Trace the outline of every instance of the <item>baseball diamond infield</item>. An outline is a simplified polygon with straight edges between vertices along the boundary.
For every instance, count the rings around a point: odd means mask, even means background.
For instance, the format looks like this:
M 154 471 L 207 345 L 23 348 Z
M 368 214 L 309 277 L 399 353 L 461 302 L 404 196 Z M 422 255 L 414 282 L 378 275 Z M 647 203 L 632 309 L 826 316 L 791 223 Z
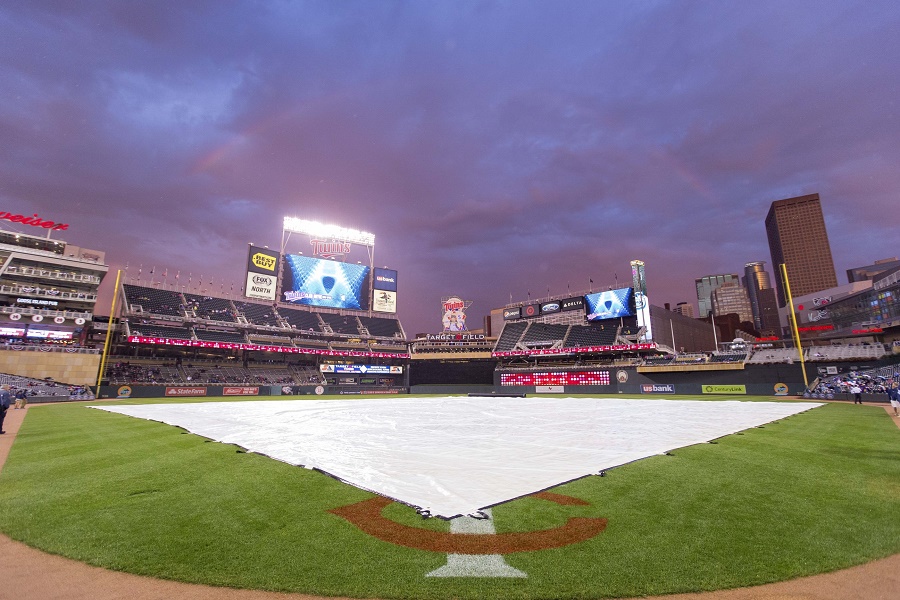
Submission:
M 0 529 L 10 537 L 0 536 L 0 557 L 5 566 L 0 598 L 16 598 L 20 600 L 133 598 L 135 599 L 299 600 L 320 597 L 374 598 L 573 598 L 648 597 L 640 582 L 630 596 L 602 586 L 613 576 L 618 564 L 610 540 L 632 553 L 625 559 L 636 566 L 630 576 L 641 579 L 646 566 L 648 580 L 670 573 L 675 577 L 683 565 L 677 565 L 682 547 L 696 542 L 690 539 L 673 540 L 665 527 L 653 537 L 633 542 L 642 507 L 605 502 L 599 510 L 597 486 L 616 485 L 616 493 L 630 495 L 633 505 L 641 504 L 641 489 L 633 489 L 626 475 L 639 463 L 612 471 L 607 479 L 588 478 L 494 508 L 499 532 L 485 530 L 485 524 L 472 518 L 469 530 L 448 529 L 445 523 L 417 522 L 406 513 L 413 512 L 388 500 L 353 488 L 318 473 L 278 464 L 274 468 L 292 478 L 298 471 L 306 483 L 342 490 L 342 497 L 326 502 L 328 508 L 304 523 L 303 535 L 346 538 L 354 545 L 364 547 L 359 553 L 348 548 L 337 548 L 349 558 L 344 573 L 339 572 L 337 582 L 315 585 L 320 573 L 306 575 L 306 583 L 293 588 L 321 596 L 237 588 L 238 586 L 290 590 L 281 580 L 271 587 L 264 567 L 256 565 L 255 555 L 244 554 L 237 563 L 243 571 L 263 570 L 253 581 L 264 582 L 256 585 L 234 585 L 214 570 L 206 575 L 179 575 L 178 566 L 165 564 L 164 554 L 178 553 L 179 540 L 166 538 L 158 523 L 127 523 L 135 516 L 120 506 L 104 505 L 102 499 L 87 507 L 77 503 L 72 488 L 92 479 L 127 477 L 115 466 L 92 454 L 80 469 L 88 471 L 88 480 L 59 481 L 49 488 L 59 492 L 59 497 L 38 501 L 28 494 L 44 474 L 29 461 L 40 462 L 46 456 L 39 451 L 41 444 L 79 446 L 73 440 L 90 432 L 75 417 L 88 412 L 77 406 L 65 406 L 65 413 L 49 405 L 9 411 L 5 424 L 6 434 L 0 437 L 0 468 L 6 463 L 11 447 L 14 454 L 0 477 L 0 501 L 4 506 Z M 837 462 L 831 466 L 837 469 L 852 469 L 853 461 L 860 461 L 860 471 L 866 471 L 856 497 L 851 496 L 843 518 L 846 523 L 860 523 L 832 531 L 835 512 L 829 512 L 828 497 L 819 505 L 806 496 L 809 512 L 823 511 L 804 523 L 820 536 L 845 536 L 845 543 L 810 549 L 810 554 L 823 553 L 829 556 L 815 563 L 807 573 L 825 573 L 774 583 L 699 593 L 683 593 L 664 596 L 672 600 L 879 600 L 900 597 L 900 536 L 897 535 L 897 509 L 900 508 L 900 479 L 895 471 L 873 472 L 865 463 L 872 455 L 895 463 L 900 456 L 900 437 L 894 435 L 878 449 L 838 444 L 828 450 Z M 161 462 L 168 461 L 171 443 L 181 443 L 179 452 L 210 453 L 211 446 L 165 430 L 159 423 L 132 425 L 122 438 L 108 439 L 111 445 L 136 436 L 156 450 Z M 454 557 L 466 560 L 484 555 L 511 572 L 503 582 L 487 577 L 426 577 L 425 564 L 450 567 Z M 116 546 L 118 534 L 124 538 L 145 526 L 149 537 L 162 536 L 150 545 L 161 545 L 163 559 L 156 557 L 145 562 L 163 561 L 140 569 L 111 557 L 128 554 L 128 547 L 114 548 L 109 554 L 103 547 Z M 778 468 L 780 450 L 772 445 L 774 435 L 799 435 L 798 426 L 811 427 L 811 423 L 791 421 L 788 427 L 774 427 L 735 439 L 737 446 L 758 445 L 773 453 L 772 468 Z M 857 527 L 887 536 L 887 558 L 860 557 L 847 533 Z M 792 562 L 788 552 L 775 551 L 778 539 L 760 537 L 757 541 L 769 540 L 770 548 L 749 547 L 748 555 L 732 563 L 726 555 L 715 559 L 727 567 L 761 560 L 752 553 L 761 552 L 762 562 Z M 111 537 L 77 528 L 74 522 L 94 519 L 99 511 L 122 518 L 121 529 L 113 528 Z M 782 494 L 772 506 L 774 520 L 750 524 L 777 527 L 777 521 L 791 521 L 794 509 Z M 892 420 L 900 428 L 900 419 L 883 415 L 884 405 L 852 408 L 866 410 L 867 426 Z M 167 493 L 163 486 L 149 483 L 132 497 L 144 502 L 145 510 L 152 510 L 151 497 Z M 649 541 L 666 547 L 674 564 L 653 574 L 659 556 L 652 547 L 640 547 Z M 316 562 L 309 551 L 334 558 L 326 546 L 296 544 L 300 561 Z M 697 452 L 674 452 L 678 458 L 689 454 L 693 462 L 698 452 L 732 452 L 734 449 L 726 437 L 718 446 L 697 448 Z M 250 506 L 240 522 L 248 528 L 260 524 L 259 518 L 277 520 L 274 514 L 259 514 Z M 719 480 L 716 488 L 733 485 L 739 495 L 742 479 L 760 477 L 759 472 L 731 475 L 731 480 Z M 235 463 L 242 460 L 233 448 L 227 453 L 218 448 L 216 465 Z M 588 577 L 587 585 L 553 587 L 553 581 Z M 887 510 L 883 519 L 867 522 L 864 517 L 882 503 Z M 67 538 L 82 536 L 99 546 L 68 546 Z M 55 430 L 60 423 L 47 417 L 61 417 L 71 428 L 68 438 Z M 531 520 L 525 531 L 509 528 L 509 521 Z M 407 588 L 405 576 L 394 582 L 383 582 L 397 573 L 413 573 L 407 581 L 415 583 Z M 306 574 L 296 557 L 284 556 L 292 569 Z M 88 424 L 105 435 L 115 431 L 94 423 Z M 278 550 L 278 531 L 270 531 L 270 542 Z M 342 586 L 341 577 L 358 578 L 359 583 Z M 252 472 L 268 461 L 255 455 Z M 821 489 L 823 497 L 839 495 L 839 490 Z M 849 403 L 831 403 L 839 411 L 847 411 Z M 391 568 L 380 574 L 383 567 L 378 561 L 391 560 Z M 231 474 L 237 477 L 248 472 L 243 465 Z M 711 589 L 709 578 L 694 589 Z M 722 502 L 722 498 L 698 498 L 702 502 Z M 88 526 L 104 529 L 104 518 Z M 211 526 L 201 514 L 197 526 Z M 658 457 L 667 470 L 675 463 Z M 371 557 L 371 564 L 359 564 L 361 557 Z M 751 535 L 753 531 L 739 528 L 738 535 Z M 468 568 L 482 568 L 485 562 L 474 562 Z M 853 413 L 832 413 L 840 420 Z M 58 555 L 72 555 L 86 562 L 75 561 Z M 66 535 L 57 535 L 57 529 L 71 529 Z M 41 517 L 60 509 L 58 516 Z M 314 528 L 328 526 L 327 534 Z M 873 495 L 878 502 L 867 502 L 867 497 Z M 719 535 L 735 534 L 724 528 Z M 538 581 L 547 577 L 549 588 Z M 806 494 L 799 482 L 797 493 Z M 112 567 L 115 571 L 84 563 Z M 130 573 L 154 574 L 153 578 Z M 184 580 L 215 584 L 183 583 Z M 811 532 L 796 532 L 802 538 Z M 647 505 L 659 512 L 659 505 Z

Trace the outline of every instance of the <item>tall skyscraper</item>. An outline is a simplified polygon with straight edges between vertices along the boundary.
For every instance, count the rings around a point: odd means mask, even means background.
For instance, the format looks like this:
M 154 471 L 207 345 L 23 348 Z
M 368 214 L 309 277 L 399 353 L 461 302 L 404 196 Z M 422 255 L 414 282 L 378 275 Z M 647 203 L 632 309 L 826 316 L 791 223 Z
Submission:
M 761 324 L 758 330 L 764 336 L 782 336 L 782 328 L 777 303 L 776 290 L 772 287 L 764 289 L 758 290 L 757 297 L 760 312 Z
M 786 292 L 781 274 L 781 264 L 786 264 L 792 296 L 800 296 L 814 293 L 837 286 L 837 279 L 818 193 L 776 201 L 772 203 L 765 221 L 775 278 L 779 306 L 786 306 Z
M 761 261 L 746 263 L 744 273 L 743 284 L 747 291 L 750 301 L 754 325 L 757 331 L 762 330 L 762 319 L 758 291 L 772 287 L 771 286 L 769 275 L 765 268 L 765 262 Z
M 712 292 L 724 284 L 733 282 L 739 284 L 740 280 L 737 274 L 719 274 L 705 276 L 695 280 L 699 312 L 699 318 L 706 318 L 710 314 L 712 307 Z

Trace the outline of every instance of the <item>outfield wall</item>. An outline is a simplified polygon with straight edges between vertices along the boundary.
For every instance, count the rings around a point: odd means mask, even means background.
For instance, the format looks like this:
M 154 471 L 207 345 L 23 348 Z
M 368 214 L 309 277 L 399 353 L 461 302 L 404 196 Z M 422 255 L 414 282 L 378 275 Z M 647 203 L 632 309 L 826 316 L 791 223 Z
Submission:
M 720 370 L 710 369 L 699 371 L 662 371 L 642 372 L 640 367 L 585 367 L 581 369 L 536 369 L 520 372 L 527 377 L 530 372 L 539 383 L 533 385 L 503 385 L 501 372 L 495 372 L 495 388 L 499 391 L 514 393 L 537 393 L 663 395 L 671 394 L 690 395 L 744 394 L 769 396 L 778 395 L 801 395 L 806 388 L 800 364 L 779 364 L 775 365 L 747 365 L 742 369 L 735 369 L 728 366 Z M 561 385 L 555 380 L 564 379 L 577 379 L 580 373 L 591 374 L 593 380 L 602 379 L 610 383 L 601 385 Z
M 42 351 L 20 346 L 18 350 L 14 349 L 0 349 L 0 372 L 37 379 L 51 378 L 55 381 L 72 385 L 96 385 L 101 356 L 99 353 L 55 351 Z
M 97 395 L 98 399 L 127 398 L 184 398 L 197 397 L 248 398 L 264 396 L 336 395 L 408 394 L 407 388 L 393 387 L 328 386 L 318 385 L 220 385 L 136 385 L 102 385 Z

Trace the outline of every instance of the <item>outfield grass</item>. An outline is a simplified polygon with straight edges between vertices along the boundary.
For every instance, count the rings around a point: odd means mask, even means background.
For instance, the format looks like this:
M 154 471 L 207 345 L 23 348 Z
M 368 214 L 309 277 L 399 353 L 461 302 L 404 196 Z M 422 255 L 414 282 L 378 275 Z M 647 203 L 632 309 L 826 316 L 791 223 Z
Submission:
M 175 427 L 86 408 L 86 403 L 31 407 L 0 477 L 0 531 L 40 549 L 107 568 L 163 578 L 225 586 L 373 598 L 601 598 L 709 590 L 757 584 L 838 569 L 900 552 L 900 432 L 881 407 L 833 404 L 719 440 L 643 460 L 558 487 L 552 491 L 589 501 L 589 506 L 563 506 L 527 497 L 493 508 L 497 532 L 530 531 L 560 526 L 571 516 L 606 517 L 607 530 L 591 540 L 557 549 L 506 555 L 507 563 L 528 573 L 527 579 L 437 579 L 423 575 L 447 563 L 446 555 L 398 547 L 371 537 L 327 511 L 374 496 L 319 473 L 291 466 L 186 433 Z M 416 527 L 448 531 L 446 521 L 420 519 L 412 509 L 394 503 L 382 513 L 392 520 Z

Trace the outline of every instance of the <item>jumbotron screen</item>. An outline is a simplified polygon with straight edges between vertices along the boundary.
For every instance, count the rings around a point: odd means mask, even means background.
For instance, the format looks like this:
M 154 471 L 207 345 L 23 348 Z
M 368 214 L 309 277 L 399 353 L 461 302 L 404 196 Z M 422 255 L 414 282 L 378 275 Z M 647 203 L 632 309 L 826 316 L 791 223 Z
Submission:
M 587 315 L 588 321 L 596 321 L 631 316 L 635 316 L 633 288 L 623 288 L 585 295 Z
M 284 272 L 282 300 L 288 303 L 324 307 L 368 310 L 367 285 L 370 268 L 359 264 L 352 264 L 297 255 L 285 255 L 284 260 Z

